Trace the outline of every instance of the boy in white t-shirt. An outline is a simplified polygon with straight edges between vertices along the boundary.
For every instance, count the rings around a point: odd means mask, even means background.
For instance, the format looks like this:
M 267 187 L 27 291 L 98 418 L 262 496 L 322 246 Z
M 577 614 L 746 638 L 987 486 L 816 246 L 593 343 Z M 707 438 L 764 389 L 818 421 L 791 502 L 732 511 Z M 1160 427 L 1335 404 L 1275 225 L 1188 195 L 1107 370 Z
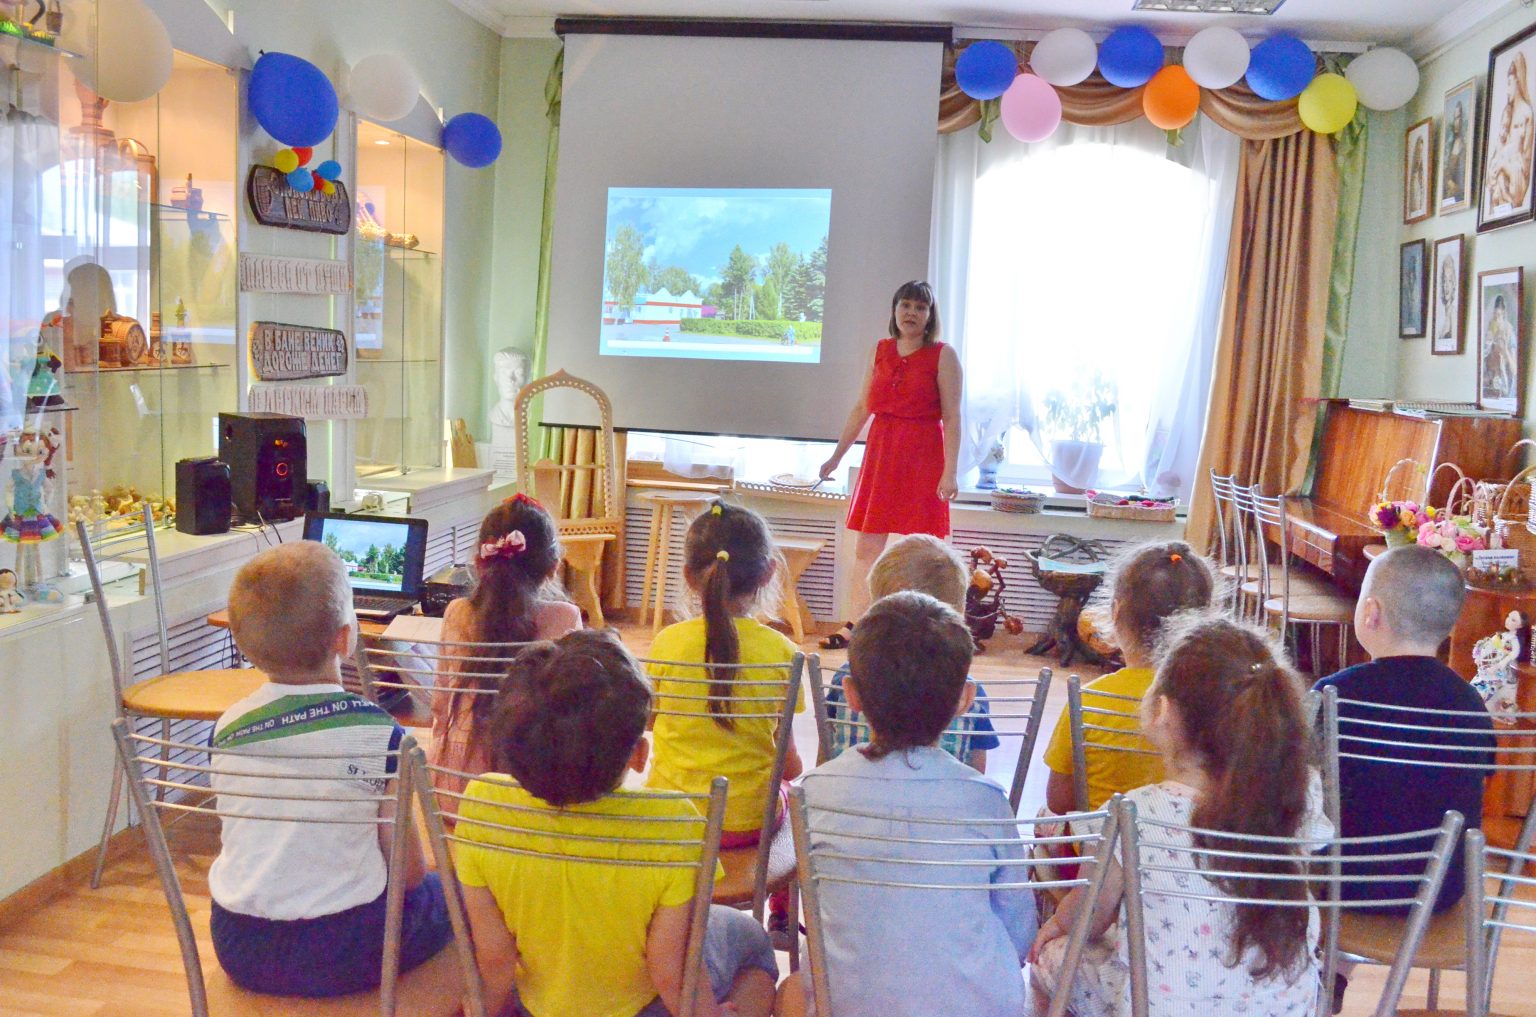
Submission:
M 239 764 L 241 772 L 271 776 L 214 776 L 214 791 L 359 798 L 392 790 L 401 729 L 385 711 L 341 688 L 340 658 L 353 652 L 356 629 L 351 593 L 340 557 L 319 542 L 301 541 L 261 552 L 239 571 L 230 590 L 230 626 L 240 651 L 268 676 L 268 683 L 225 712 L 214 726 L 213 746 L 294 757 L 290 762 L 257 757 Z M 353 820 L 392 815 L 393 802 L 267 801 L 222 794 L 222 850 L 210 869 L 211 931 L 217 959 L 234 982 L 253 991 L 319 998 L 371 989 L 380 984 L 390 824 L 282 822 L 245 817 L 310 815 Z M 452 937 L 439 877 L 426 872 L 413 828 L 407 823 L 404 920 L 400 956 L 400 971 L 409 970 L 437 953 Z M 279 775 L 335 775 L 335 780 L 279 780 Z M 326 754 L 346 754 L 340 759 L 302 758 Z

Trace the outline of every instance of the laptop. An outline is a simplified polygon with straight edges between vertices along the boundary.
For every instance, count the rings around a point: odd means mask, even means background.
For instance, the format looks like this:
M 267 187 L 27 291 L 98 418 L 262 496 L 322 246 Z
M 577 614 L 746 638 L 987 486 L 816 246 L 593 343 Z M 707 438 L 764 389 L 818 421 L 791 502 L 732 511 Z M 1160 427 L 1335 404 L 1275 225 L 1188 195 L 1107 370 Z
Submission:
M 336 512 L 310 512 L 305 515 L 304 539 L 321 542 L 335 550 L 347 566 L 357 616 L 374 620 L 386 620 L 414 608 L 422 596 L 428 523 L 422 519 Z

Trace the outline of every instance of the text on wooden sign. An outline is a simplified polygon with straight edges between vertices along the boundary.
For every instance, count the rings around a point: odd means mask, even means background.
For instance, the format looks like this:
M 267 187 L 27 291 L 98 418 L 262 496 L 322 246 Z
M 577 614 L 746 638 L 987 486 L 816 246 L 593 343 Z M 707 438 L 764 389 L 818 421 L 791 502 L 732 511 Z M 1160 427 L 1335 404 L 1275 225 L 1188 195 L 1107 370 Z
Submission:
M 343 332 L 334 329 L 261 321 L 251 324 L 249 340 L 251 362 L 256 377 L 263 381 L 280 381 L 341 375 L 347 370 L 348 358 L 347 338 Z

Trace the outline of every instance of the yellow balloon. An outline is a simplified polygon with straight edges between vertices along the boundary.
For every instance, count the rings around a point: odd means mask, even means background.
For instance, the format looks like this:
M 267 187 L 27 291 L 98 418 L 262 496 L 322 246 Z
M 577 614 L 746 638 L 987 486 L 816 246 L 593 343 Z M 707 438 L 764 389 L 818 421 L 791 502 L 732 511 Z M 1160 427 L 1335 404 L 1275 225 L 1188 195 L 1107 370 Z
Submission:
M 285 148 L 277 153 L 273 161 L 273 165 L 277 170 L 285 175 L 298 168 L 299 162 L 297 155 L 291 148 Z
M 325 195 L 334 195 L 336 192 L 336 184 L 331 181 L 323 181 L 322 190 Z
M 1346 127 L 1354 118 L 1358 104 L 1356 89 L 1347 78 L 1339 74 L 1325 73 L 1315 77 L 1298 99 L 1298 112 L 1304 125 L 1315 132 L 1322 134 L 1334 134 Z

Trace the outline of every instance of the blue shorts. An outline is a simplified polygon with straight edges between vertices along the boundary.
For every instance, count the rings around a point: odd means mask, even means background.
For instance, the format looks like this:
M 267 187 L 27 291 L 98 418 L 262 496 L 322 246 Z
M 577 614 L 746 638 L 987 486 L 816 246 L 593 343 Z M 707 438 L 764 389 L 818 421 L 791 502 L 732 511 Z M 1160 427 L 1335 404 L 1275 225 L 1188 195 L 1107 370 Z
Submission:
M 232 981 L 245 989 L 266 994 L 308 997 L 328 997 L 375 989 L 379 986 L 385 925 L 386 895 L 381 894 L 375 901 L 315 919 L 277 920 L 242 915 L 212 903 L 211 933 L 217 959 Z M 440 879 L 437 873 L 428 873 L 421 883 L 405 893 L 399 967 L 403 974 L 438 953 L 453 937 Z

